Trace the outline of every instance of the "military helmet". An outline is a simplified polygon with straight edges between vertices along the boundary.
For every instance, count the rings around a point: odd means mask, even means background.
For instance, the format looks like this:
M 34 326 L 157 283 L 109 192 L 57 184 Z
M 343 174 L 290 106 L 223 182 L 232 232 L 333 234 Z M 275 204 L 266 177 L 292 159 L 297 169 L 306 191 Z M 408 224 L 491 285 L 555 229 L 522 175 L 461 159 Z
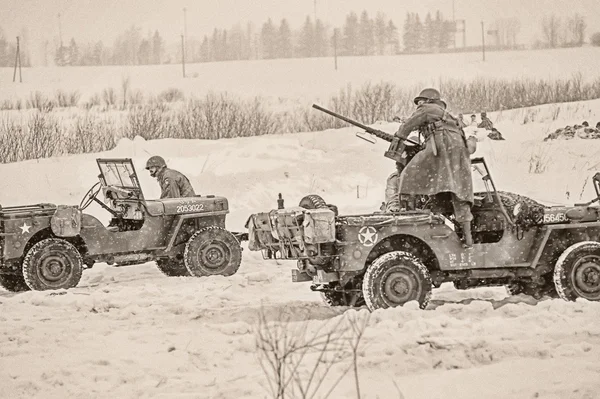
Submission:
M 414 103 L 417 104 L 419 100 L 440 100 L 441 98 L 439 91 L 433 88 L 426 88 L 422 90 L 418 96 L 414 98 Z
M 146 169 L 148 169 L 151 167 L 166 167 L 166 163 L 164 159 L 160 156 L 153 156 L 148 159 L 148 160 L 146 164 Z
M 488 114 L 484 111 L 485 112 L 481 112 L 481 116 L 484 117 L 488 116 L 486 115 Z

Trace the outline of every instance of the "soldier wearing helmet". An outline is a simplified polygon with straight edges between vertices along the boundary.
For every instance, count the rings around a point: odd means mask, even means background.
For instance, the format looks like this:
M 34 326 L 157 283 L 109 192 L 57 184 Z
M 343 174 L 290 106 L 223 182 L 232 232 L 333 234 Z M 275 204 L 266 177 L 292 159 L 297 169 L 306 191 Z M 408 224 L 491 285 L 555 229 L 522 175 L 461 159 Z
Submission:
M 161 188 L 161 199 L 166 198 L 171 198 L 192 197 L 196 195 L 187 177 L 181 173 L 175 170 L 167 168 L 165 160 L 159 156 L 153 156 L 146 162 L 146 169 L 149 170 L 151 176 L 157 179 Z
M 457 119 L 446 111 L 446 103 L 441 100 L 439 91 L 432 88 L 426 88 L 414 99 L 417 109 L 404 123 L 395 134 L 402 139 L 407 138 L 410 132 L 418 129 L 425 138 L 425 148 L 414 156 L 407 164 L 400 175 L 400 193 L 404 195 L 428 195 L 444 203 L 451 202 L 456 220 L 460 223 L 463 231 L 464 246 L 468 248 L 472 247 L 471 224 L 473 217 L 471 210 L 473 202 L 473 192 L 470 157 L 470 151 L 467 146 L 467 141 Z
M 488 118 L 486 112 L 481 112 L 481 122 L 476 126 L 479 128 L 484 128 L 484 129 L 492 131 L 494 128 L 492 121 Z

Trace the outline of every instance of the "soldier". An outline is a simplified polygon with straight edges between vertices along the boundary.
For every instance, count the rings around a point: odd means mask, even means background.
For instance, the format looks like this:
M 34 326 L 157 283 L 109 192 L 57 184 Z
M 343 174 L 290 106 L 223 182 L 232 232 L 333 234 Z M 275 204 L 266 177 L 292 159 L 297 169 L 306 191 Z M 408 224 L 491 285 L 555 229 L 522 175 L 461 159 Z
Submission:
M 492 121 L 488 118 L 486 112 L 482 112 L 481 115 L 481 123 L 480 123 L 476 126 L 479 128 L 483 128 L 490 131 L 494 129 Z
M 171 198 L 192 197 L 196 195 L 187 177 L 181 173 L 175 170 L 167 168 L 165 160 L 159 156 L 153 156 L 147 160 L 146 169 L 150 171 L 150 175 L 158 180 L 161 188 L 161 199 L 166 198 Z
M 477 127 L 476 115 L 474 114 L 473 114 L 470 116 L 471 120 L 469 124 L 469 126 L 476 127 Z
M 412 130 L 418 129 L 425 138 L 425 148 L 416 154 L 412 160 L 405 166 L 400 175 L 400 191 L 402 195 L 427 195 L 435 197 L 439 200 L 444 196 L 449 196 L 452 204 L 456 221 L 461 224 L 465 248 L 471 248 L 473 244 L 471 233 L 471 223 L 473 216 L 470 209 L 473 203 L 473 190 L 470 159 L 466 138 L 456 119 L 446 111 L 446 103 L 440 99 L 440 94 L 438 90 L 430 88 L 426 88 L 414 99 L 417 109 L 398 130 L 395 135 L 403 139 L 407 137 Z
M 458 116 L 458 120 L 460 127 L 464 128 L 468 125 L 465 122 L 463 118 L 463 114 L 461 112 Z

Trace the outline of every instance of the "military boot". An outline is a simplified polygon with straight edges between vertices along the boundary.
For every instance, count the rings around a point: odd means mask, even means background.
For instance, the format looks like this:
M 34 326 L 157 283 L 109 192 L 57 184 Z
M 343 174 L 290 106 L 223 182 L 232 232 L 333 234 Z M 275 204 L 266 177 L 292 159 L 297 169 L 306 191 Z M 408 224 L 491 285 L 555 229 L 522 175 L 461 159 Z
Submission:
M 468 249 L 473 248 L 473 241 L 471 231 L 471 222 L 464 222 L 460 225 L 462 225 L 463 233 L 463 248 Z

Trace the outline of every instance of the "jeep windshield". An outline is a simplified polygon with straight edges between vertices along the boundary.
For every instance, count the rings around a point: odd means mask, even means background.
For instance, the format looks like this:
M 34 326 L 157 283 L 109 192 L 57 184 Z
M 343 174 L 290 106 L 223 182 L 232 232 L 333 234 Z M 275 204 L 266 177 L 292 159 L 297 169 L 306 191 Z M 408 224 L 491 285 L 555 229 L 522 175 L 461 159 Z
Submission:
M 134 167 L 131 159 L 98 159 L 97 161 L 101 172 L 101 176 L 107 186 L 114 186 L 127 189 L 139 189 L 140 187 Z

